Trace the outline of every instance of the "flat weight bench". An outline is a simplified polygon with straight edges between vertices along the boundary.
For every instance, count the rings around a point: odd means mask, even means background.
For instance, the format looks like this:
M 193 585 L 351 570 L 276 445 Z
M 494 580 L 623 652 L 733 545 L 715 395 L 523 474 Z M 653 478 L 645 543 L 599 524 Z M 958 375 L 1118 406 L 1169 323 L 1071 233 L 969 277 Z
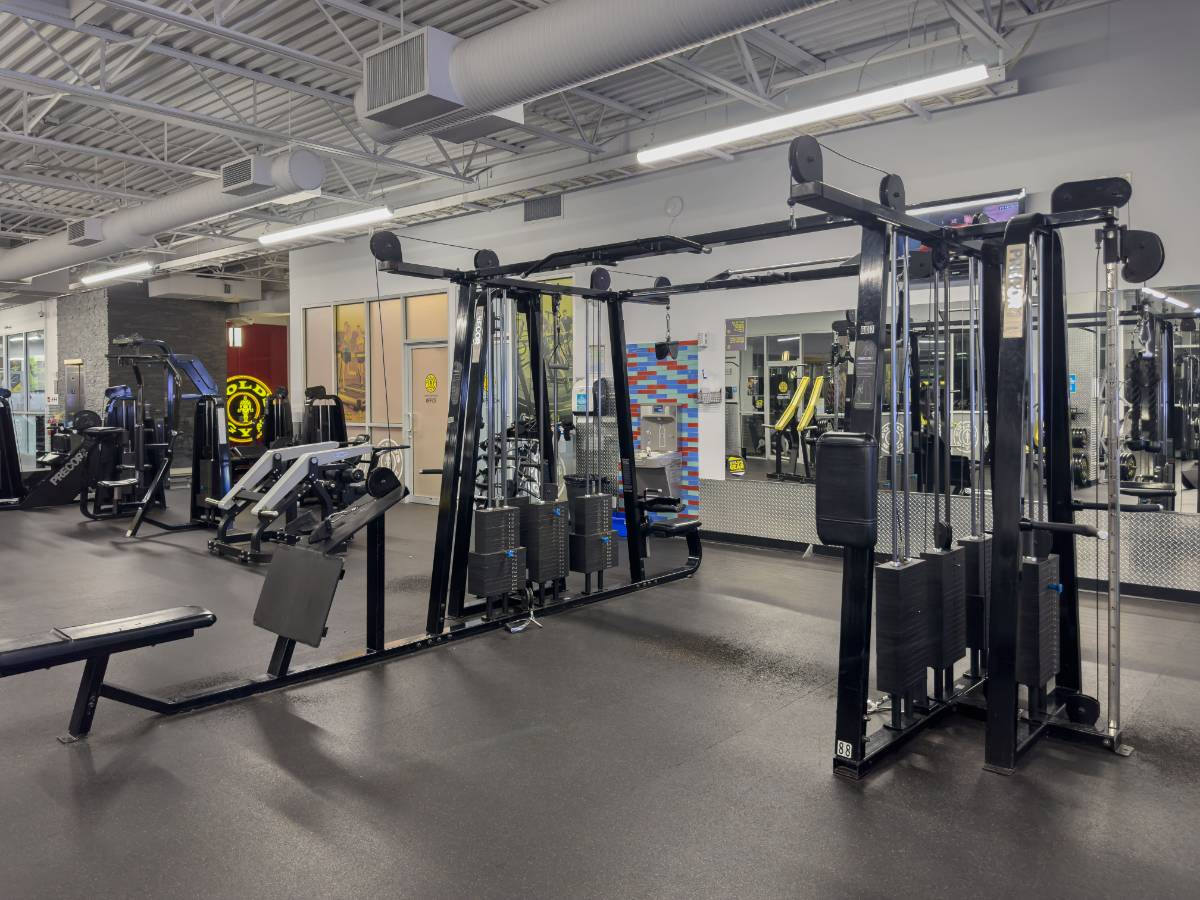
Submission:
M 216 616 L 207 609 L 195 606 L 184 606 L 92 624 L 55 629 L 10 640 L 0 640 L 0 678 L 80 661 L 86 661 L 66 736 L 59 738 L 64 743 L 73 742 L 89 734 L 99 697 L 105 696 L 124 702 L 131 702 L 127 691 L 103 684 L 109 659 L 112 654 L 191 637 L 197 630 L 215 624 Z

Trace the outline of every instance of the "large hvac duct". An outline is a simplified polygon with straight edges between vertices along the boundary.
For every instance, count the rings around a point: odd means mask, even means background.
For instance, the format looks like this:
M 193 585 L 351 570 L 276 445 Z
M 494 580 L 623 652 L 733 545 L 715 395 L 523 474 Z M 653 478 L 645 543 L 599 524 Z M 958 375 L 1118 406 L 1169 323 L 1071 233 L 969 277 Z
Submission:
M 374 139 L 387 143 L 426 133 L 591 82 L 811 8 L 827 5 L 833 0 L 579 0 L 562 0 L 461 41 L 439 33 L 429 35 L 420 54 L 395 53 L 372 71 L 371 52 L 366 61 L 364 85 L 355 98 L 359 119 Z M 377 72 L 408 87 L 414 83 L 405 68 L 414 60 L 424 68 L 424 92 L 408 109 L 374 112 L 387 92 L 374 90 L 371 81 Z M 430 115 L 429 95 L 440 91 L 454 109 L 443 108 Z
M 295 149 L 272 159 L 247 159 L 223 167 L 223 178 L 206 181 L 171 195 L 135 206 L 125 208 L 0 254 L 0 282 L 13 282 L 110 256 L 117 253 L 149 245 L 154 236 L 163 232 L 255 206 L 287 195 L 319 188 L 324 180 L 324 161 L 307 149 Z

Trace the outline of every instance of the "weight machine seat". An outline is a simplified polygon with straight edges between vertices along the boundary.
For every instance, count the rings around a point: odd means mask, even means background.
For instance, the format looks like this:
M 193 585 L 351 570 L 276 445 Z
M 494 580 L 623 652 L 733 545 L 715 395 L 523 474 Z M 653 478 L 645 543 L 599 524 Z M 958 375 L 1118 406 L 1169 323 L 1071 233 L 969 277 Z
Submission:
M 137 478 L 125 478 L 127 479 L 107 480 L 100 480 L 95 483 L 99 486 L 108 489 L 117 489 L 135 486 L 137 483 Z
M 96 426 L 85 429 L 83 433 L 98 440 L 115 440 L 119 438 L 123 439 L 126 433 L 124 428 L 117 426 Z
M 183 606 L 91 624 L 54 629 L 13 639 L 0 640 L 0 678 L 65 664 L 192 636 L 196 629 L 212 626 L 217 618 L 209 610 L 196 606 Z
M 638 502 L 643 511 L 650 512 L 678 512 L 682 505 L 679 498 L 663 495 L 661 496 L 645 497 L 641 498 Z
M 701 526 L 701 520 L 692 518 L 676 518 L 660 520 L 650 523 L 649 530 L 651 534 L 667 537 L 684 536 L 698 531 Z

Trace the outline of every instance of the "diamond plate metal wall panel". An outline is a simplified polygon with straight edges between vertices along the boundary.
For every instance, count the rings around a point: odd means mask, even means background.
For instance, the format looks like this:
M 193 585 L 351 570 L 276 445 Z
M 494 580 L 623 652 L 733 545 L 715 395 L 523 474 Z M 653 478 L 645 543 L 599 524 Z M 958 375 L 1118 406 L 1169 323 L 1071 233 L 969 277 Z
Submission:
M 816 543 L 815 510 L 815 487 L 811 484 L 748 479 L 702 479 L 700 485 L 701 520 L 708 531 L 801 543 Z M 1200 591 L 1200 516 L 1186 513 L 1123 513 L 1122 517 L 1122 582 L 1188 591 Z M 934 495 L 913 492 L 909 494 L 910 552 L 914 554 L 929 549 L 934 521 Z M 1078 538 L 1078 576 L 1087 579 L 1105 578 L 1106 541 Z M 970 495 L 951 496 L 951 525 L 956 538 L 970 534 Z M 880 491 L 878 553 L 891 554 L 891 493 Z M 990 494 L 985 497 L 985 528 L 991 528 Z M 1095 524 L 1093 512 L 1077 514 L 1079 523 Z M 897 495 L 902 516 L 903 494 Z M 1099 528 L 1104 528 L 1102 513 Z

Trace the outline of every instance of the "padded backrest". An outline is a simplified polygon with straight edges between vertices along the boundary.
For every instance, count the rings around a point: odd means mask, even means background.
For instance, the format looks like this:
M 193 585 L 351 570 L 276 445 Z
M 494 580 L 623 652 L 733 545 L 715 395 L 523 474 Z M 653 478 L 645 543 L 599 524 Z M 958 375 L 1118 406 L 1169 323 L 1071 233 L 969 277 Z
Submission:
M 873 436 L 861 433 L 827 432 L 819 437 L 816 444 L 816 516 L 818 536 L 822 543 L 829 545 L 872 549 L 877 541 L 877 485 L 878 445 Z

